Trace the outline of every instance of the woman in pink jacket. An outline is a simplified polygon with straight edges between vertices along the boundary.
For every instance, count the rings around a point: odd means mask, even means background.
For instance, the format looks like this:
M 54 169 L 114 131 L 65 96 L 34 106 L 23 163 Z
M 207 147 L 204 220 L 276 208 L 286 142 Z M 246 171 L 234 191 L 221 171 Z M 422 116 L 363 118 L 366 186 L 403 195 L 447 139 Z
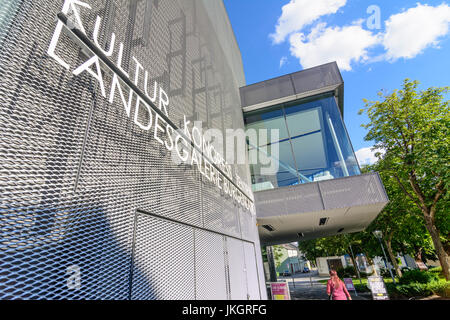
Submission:
M 332 300 L 348 300 L 352 300 L 351 296 L 347 290 L 345 285 L 342 280 L 338 277 L 337 273 L 335 270 L 331 270 L 330 273 L 331 278 L 328 280 L 327 285 L 327 293 L 328 295 L 332 294 Z

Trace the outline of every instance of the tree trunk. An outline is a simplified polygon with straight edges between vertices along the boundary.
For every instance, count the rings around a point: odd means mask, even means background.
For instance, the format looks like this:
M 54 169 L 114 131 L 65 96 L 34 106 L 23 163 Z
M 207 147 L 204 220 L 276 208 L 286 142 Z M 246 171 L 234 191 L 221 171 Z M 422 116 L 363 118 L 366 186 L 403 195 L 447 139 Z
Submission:
M 441 241 L 440 240 L 440 236 L 439 232 L 430 218 L 425 217 L 425 224 L 427 229 L 430 234 L 441 265 L 443 273 L 447 281 L 449 281 L 450 279 L 450 266 L 449 257 L 444 248 Z
M 277 282 L 277 276 L 273 254 L 273 247 L 267 245 L 266 250 L 268 261 L 269 267 L 270 281 L 273 282 Z
M 355 268 L 355 272 L 357 272 L 357 268 L 358 268 L 355 260 L 351 252 L 347 252 L 347 253 L 350 257 L 354 268 Z
M 450 243 L 448 242 L 442 245 L 444 245 L 444 250 L 446 251 L 447 255 L 450 255 Z M 450 233 L 449 235 L 448 233 L 446 238 L 449 239 L 450 239 Z
M 420 248 L 415 248 L 414 260 L 417 261 L 421 261 L 422 263 L 422 247 L 418 247 Z
M 390 241 L 389 239 L 385 241 L 387 249 L 390 259 L 391 260 L 397 275 L 399 278 L 402 277 L 402 273 L 399 266 L 397 262 L 397 258 L 395 257 L 393 253 L 391 239 Z
M 450 266 L 449 257 L 444 248 L 440 239 L 440 235 L 438 230 L 435 225 L 435 221 L 434 219 L 436 211 L 436 205 L 439 199 L 444 193 L 443 185 L 443 181 L 440 181 L 436 186 L 437 191 L 433 199 L 433 204 L 428 208 L 426 199 L 421 191 L 416 179 L 414 170 L 410 172 L 410 176 L 409 181 L 411 186 L 420 201 L 416 203 L 421 210 L 423 214 L 426 228 L 432 238 L 433 244 L 438 256 L 442 269 L 444 276 L 448 282 L 450 279 Z
M 356 275 L 358 278 L 361 284 L 362 284 L 361 277 L 360 273 L 359 268 L 354 257 L 352 253 L 352 252 L 351 250 L 348 254 L 350 255 L 352 261 L 356 274 Z
M 366 259 L 370 266 L 372 266 L 373 272 L 375 276 L 378 276 L 376 269 L 375 264 L 372 258 L 370 258 L 364 251 L 363 253 L 366 258 Z

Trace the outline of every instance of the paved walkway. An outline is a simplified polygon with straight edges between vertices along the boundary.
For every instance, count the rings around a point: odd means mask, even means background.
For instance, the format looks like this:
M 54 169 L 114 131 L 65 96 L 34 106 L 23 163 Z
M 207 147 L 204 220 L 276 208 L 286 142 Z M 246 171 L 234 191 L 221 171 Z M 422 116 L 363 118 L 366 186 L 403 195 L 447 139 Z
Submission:
M 279 277 L 279 280 L 286 280 L 289 284 L 290 291 L 292 300 L 328 300 L 328 296 L 326 292 L 326 286 L 318 281 L 321 280 L 326 280 L 330 277 L 319 277 L 317 271 L 312 270 L 314 271 L 304 274 L 303 273 L 294 275 L 294 279 L 291 277 Z M 366 293 L 364 294 L 358 293 L 357 297 L 353 291 L 350 293 L 353 300 L 371 300 L 371 295 Z

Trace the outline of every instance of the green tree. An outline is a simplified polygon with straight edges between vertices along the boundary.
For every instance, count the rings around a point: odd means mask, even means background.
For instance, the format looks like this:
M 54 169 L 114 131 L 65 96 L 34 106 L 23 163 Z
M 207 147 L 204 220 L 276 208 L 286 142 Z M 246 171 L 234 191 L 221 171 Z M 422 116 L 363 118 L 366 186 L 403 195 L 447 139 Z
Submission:
M 268 262 L 267 251 L 265 246 L 261 246 L 261 253 L 263 262 Z
M 369 130 L 364 140 L 375 142 L 374 149 L 377 155 L 383 158 L 381 170 L 391 175 L 399 185 L 403 193 L 418 207 L 422 214 L 424 224 L 430 235 L 446 279 L 450 280 L 450 266 L 449 257 L 443 245 L 446 239 L 441 239 L 441 231 L 445 235 L 446 230 L 439 230 L 439 225 L 435 222 L 441 218 L 445 220 L 449 214 L 448 203 L 448 188 L 450 181 L 450 173 L 449 169 L 450 159 L 449 149 L 450 141 L 450 122 L 449 101 L 444 100 L 445 95 L 449 92 L 449 87 L 437 88 L 432 87 L 424 91 L 418 91 L 419 82 L 405 79 L 402 90 L 396 90 L 390 94 L 377 94 L 383 101 L 365 101 L 365 107 L 359 114 L 366 113 L 370 122 L 362 126 Z M 440 207 L 443 212 L 436 212 Z
M 315 262 L 318 257 L 322 257 L 327 255 L 325 250 L 322 246 L 321 239 L 315 239 L 311 240 L 299 241 L 298 244 L 299 249 L 304 255 L 307 260 Z
M 383 255 L 378 242 L 376 240 L 371 231 L 364 230 L 366 231 L 359 232 L 351 235 L 352 241 L 351 243 L 354 251 L 354 253 L 363 253 L 369 265 L 373 266 L 375 273 L 376 271 L 374 264 L 375 264 L 373 260 L 374 257 Z M 368 228 L 370 230 L 370 225 Z
M 304 253 L 306 258 L 311 261 L 315 261 L 317 257 L 334 256 L 338 256 L 348 254 L 352 260 L 355 267 L 356 263 L 350 249 L 350 244 L 354 239 L 348 235 L 338 235 L 329 237 L 317 239 L 302 241 L 299 242 L 299 250 Z
M 360 251 L 366 255 L 367 258 L 381 254 L 379 243 L 375 241 L 372 233 L 375 230 L 382 230 L 385 236 L 384 239 L 391 261 L 395 261 L 394 253 L 408 254 L 413 256 L 420 261 L 424 258 L 428 258 L 433 260 L 437 259 L 431 238 L 424 225 L 421 212 L 413 202 L 405 195 L 396 181 L 389 173 L 382 171 L 382 158 L 376 165 L 363 167 L 362 172 L 379 172 L 390 202 L 364 232 L 358 234 L 359 242 L 364 245 L 357 246 Z M 396 270 L 400 266 L 395 266 Z M 397 272 L 398 276 L 402 273 Z
M 287 250 L 282 247 L 283 246 L 278 245 L 274 245 L 273 247 L 272 245 L 273 250 L 274 260 L 276 264 L 278 264 L 280 263 L 280 259 L 282 259 L 284 252 L 282 251 Z
M 397 275 L 401 277 L 402 273 L 395 254 L 399 252 L 404 252 L 406 247 L 410 248 L 414 239 L 417 244 L 419 240 L 426 241 L 427 236 L 424 233 L 423 223 L 417 220 L 417 216 L 420 212 L 413 202 L 408 198 L 404 194 L 397 182 L 389 173 L 382 170 L 383 164 L 383 160 L 379 160 L 377 164 L 366 169 L 379 172 L 390 201 L 383 210 L 366 230 L 370 233 L 375 230 L 381 230 L 384 235 L 383 239 L 385 243 L 389 257 Z

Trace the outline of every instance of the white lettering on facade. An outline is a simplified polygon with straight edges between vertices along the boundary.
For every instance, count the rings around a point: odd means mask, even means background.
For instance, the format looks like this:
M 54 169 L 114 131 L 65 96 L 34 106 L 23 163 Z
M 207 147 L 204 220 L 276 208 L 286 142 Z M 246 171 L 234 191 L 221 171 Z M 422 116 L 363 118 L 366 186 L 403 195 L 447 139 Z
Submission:
M 191 121 L 184 116 L 184 128 L 176 130 L 155 111 L 149 105 L 140 95 L 123 83 L 117 74 L 113 72 L 108 101 L 112 104 L 117 90 L 128 118 L 130 117 L 133 97 L 136 93 L 134 123 L 144 131 L 149 131 L 153 128 L 153 138 L 170 151 L 174 150 L 179 160 L 187 164 L 196 165 L 200 173 L 220 190 L 231 196 L 235 201 L 254 214 L 254 203 L 244 195 L 240 189 L 247 192 L 251 189 L 235 174 L 238 188 L 232 183 L 233 179 L 232 167 L 225 160 L 221 153 L 217 151 L 209 138 L 209 134 L 215 137 L 216 147 L 223 148 L 222 144 L 217 145 L 217 142 L 223 141 L 222 133 L 217 129 L 207 130 L 212 132 L 202 133 L 202 121 L 196 121 L 190 129 Z M 149 86 L 149 73 L 139 61 L 133 56 L 132 58 L 135 64 L 134 85 L 139 87 L 140 74 L 144 71 L 144 94 L 165 116 L 169 118 L 170 99 L 165 90 L 154 81 L 152 90 Z M 94 55 L 71 72 L 76 76 L 87 71 L 98 83 L 103 97 L 107 98 L 104 80 L 98 55 Z M 72 67 L 66 62 L 56 55 L 56 50 L 61 34 L 65 27 L 64 23 L 58 20 L 54 33 L 47 51 L 48 55 L 69 71 Z M 77 0 L 66 0 L 61 13 L 68 14 L 70 9 L 77 23 L 77 27 L 86 35 L 77 7 L 91 9 L 91 5 Z M 98 36 L 102 18 L 97 16 L 93 34 L 93 40 L 96 47 L 107 57 L 113 56 L 116 37 L 112 32 L 108 52 L 101 48 L 98 41 Z M 129 79 L 129 74 L 122 68 L 124 44 L 120 42 L 116 67 Z M 124 91 L 128 91 L 128 103 L 125 96 Z M 191 147 L 190 140 L 197 148 Z M 167 136 L 164 141 L 162 136 Z

